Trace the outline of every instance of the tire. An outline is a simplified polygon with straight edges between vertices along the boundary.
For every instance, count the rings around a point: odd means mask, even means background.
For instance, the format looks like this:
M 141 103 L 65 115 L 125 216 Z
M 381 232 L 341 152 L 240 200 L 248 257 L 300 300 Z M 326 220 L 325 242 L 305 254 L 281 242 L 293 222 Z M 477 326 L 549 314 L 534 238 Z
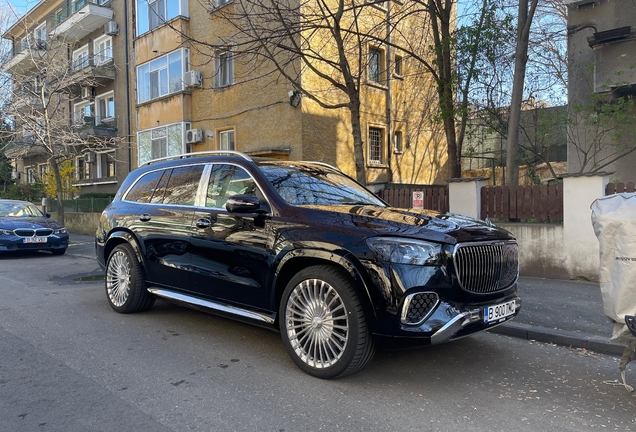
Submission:
M 149 309 L 154 304 L 155 298 L 145 289 L 145 282 L 142 269 L 131 246 L 126 242 L 115 247 L 111 253 L 106 264 L 105 287 L 108 301 L 111 307 L 116 311 L 120 313 L 133 313 Z
M 335 267 L 326 265 L 304 268 L 290 280 L 283 294 L 279 312 L 280 328 L 283 342 L 288 353 L 296 365 L 305 372 L 313 376 L 324 379 L 340 378 L 354 373 L 359 370 L 371 360 L 375 350 L 371 334 L 368 328 L 362 306 L 353 283 L 347 275 Z
M 61 249 L 55 249 L 51 250 L 52 255 L 57 256 L 64 255 L 67 249 L 65 248 Z

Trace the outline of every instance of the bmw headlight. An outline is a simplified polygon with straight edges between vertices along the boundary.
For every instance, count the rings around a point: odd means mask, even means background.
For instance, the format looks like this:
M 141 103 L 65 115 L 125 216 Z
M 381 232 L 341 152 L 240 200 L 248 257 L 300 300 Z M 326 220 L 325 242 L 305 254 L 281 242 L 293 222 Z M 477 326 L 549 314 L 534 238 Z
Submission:
M 63 234 L 67 233 L 67 229 L 65 228 L 59 228 L 61 229 L 56 229 L 54 230 L 54 234 Z
M 13 231 L 9 230 L 0 229 L 0 235 L 9 235 L 7 236 L 13 235 Z
M 384 260 L 393 263 L 400 264 L 423 265 L 434 265 L 439 263 L 441 251 L 441 244 L 419 240 L 409 239 L 394 237 L 374 237 L 366 240 L 367 245 Z

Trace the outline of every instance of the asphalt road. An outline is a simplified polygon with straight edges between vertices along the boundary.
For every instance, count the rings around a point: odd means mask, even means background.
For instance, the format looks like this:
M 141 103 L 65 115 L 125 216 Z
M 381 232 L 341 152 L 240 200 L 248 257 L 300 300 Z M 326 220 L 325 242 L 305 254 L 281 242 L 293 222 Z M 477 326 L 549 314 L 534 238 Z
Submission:
M 0 257 L 0 431 L 78 431 L 336 431 L 529 431 L 636 430 L 636 394 L 602 383 L 619 377 L 616 358 L 486 333 L 427 349 L 379 353 L 363 371 L 339 381 L 322 381 L 301 373 L 287 356 L 277 333 L 158 301 L 150 312 L 128 315 L 117 314 L 107 305 L 102 281 L 94 280 L 99 273 L 89 237 L 78 237 L 65 256 L 55 257 L 45 253 Z M 628 370 L 628 380 L 636 385 L 636 368 L 633 363 Z

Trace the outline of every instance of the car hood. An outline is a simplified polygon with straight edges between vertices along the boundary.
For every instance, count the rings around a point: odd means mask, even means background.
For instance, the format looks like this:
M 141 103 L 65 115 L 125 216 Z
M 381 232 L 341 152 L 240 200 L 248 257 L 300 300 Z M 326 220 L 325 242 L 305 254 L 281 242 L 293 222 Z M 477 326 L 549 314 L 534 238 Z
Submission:
M 4 217 L 0 217 L 0 229 L 14 230 L 20 228 L 42 228 L 40 227 L 55 229 L 62 228 L 62 225 L 54 220 L 42 217 L 26 218 Z
M 310 208 L 320 213 L 317 217 L 330 226 L 353 227 L 366 231 L 366 237 L 385 235 L 416 238 L 451 244 L 468 241 L 482 241 L 514 239 L 511 233 L 488 222 L 463 215 L 426 210 L 402 209 L 389 207 L 337 205 L 339 206 L 310 206 Z

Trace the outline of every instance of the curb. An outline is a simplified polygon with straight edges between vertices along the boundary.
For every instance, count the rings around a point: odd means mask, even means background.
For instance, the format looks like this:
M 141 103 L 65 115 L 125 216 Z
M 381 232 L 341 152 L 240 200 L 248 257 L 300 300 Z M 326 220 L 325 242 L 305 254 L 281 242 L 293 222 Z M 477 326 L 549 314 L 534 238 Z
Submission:
M 620 357 L 623 353 L 626 345 L 611 341 L 606 337 L 604 337 L 569 331 L 555 329 L 519 323 L 505 323 L 487 331 L 494 333 L 528 340 L 532 340 L 545 343 L 549 343 L 572 348 L 581 348 L 599 353 Z

